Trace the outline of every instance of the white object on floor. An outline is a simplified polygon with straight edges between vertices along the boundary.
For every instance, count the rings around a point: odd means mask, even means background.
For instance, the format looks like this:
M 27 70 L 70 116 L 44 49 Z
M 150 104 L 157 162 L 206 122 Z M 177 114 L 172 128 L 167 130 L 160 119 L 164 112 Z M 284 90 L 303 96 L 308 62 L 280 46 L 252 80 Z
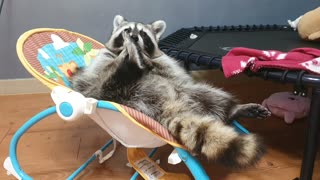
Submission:
M 170 155 L 169 155 L 168 159 L 168 163 L 174 165 L 175 165 L 181 162 L 182 161 L 178 154 L 179 153 L 175 150 L 174 149 Z
M 23 179 L 17 174 L 18 173 L 14 170 L 10 157 L 7 157 L 5 160 L 3 165 L 4 167 L 7 171 L 7 175 L 12 175 L 14 176 L 19 180 Z

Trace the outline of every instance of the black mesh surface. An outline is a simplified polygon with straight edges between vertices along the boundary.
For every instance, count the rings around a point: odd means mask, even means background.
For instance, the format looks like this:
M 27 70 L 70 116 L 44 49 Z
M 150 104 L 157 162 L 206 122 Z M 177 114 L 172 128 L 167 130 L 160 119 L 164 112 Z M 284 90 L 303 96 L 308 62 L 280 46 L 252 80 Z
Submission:
M 292 49 L 302 47 L 313 47 L 320 48 L 320 43 L 314 43 L 301 40 L 297 33 L 292 31 L 261 31 L 259 32 L 208 32 L 204 34 L 201 38 L 193 43 L 189 48 L 191 50 L 202 52 L 210 54 L 215 54 L 221 56 L 225 55 L 231 48 L 238 47 L 255 48 L 253 49 L 270 50 L 289 51 Z
M 298 35 L 298 33 L 287 26 L 279 26 L 275 25 L 271 26 L 242 26 L 239 28 L 233 26 L 229 27 L 214 27 L 200 28 L 198 27 L 186 29 L 186 28 L 181 29 L 165 38 L 159 43 L 162 45 L 172 46 L 182 50 L 215 56 L 224 56 L 231 48 L 238 47 L 255 48 L 253 49 L 268 50 L 289 51 L 292 49 L 302 47 L 307 47 L 320 48 L 320 42 L 313 42 L 302 40 Z M 189 35 L 194 34 L 198 36 L 196 39 L 191 39 Z

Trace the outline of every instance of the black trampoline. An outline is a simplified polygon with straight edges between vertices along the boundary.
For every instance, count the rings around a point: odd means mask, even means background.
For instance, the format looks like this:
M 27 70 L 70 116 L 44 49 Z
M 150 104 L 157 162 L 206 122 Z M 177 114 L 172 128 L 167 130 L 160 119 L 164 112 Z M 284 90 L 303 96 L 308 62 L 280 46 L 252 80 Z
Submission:
M 291 27 L 283 25 L 241 25 L 237 26 L 227 26 L 183 28 L 169 35 L 160 41 L 159 46 L 165 53 L 183 62 L 187 70 L 210 69 L 221 69 L 221 58 L 228 53 L 228 51 L 235 47 L 243 47 L 264 50 L 276 50 L 286 52 L 294 48 L 307 47 L 320 49 L 320 42 L 312 42 L 301 40 L 297 33 Z M 249 76 L 255 76 L 263 78 L 266 80 L 275 80 L 281 82 L 294 84 L 297 90 L 304 91 L 308 88 L 312 88 L 311 107 L 308 122 L 304 153 L 300 175 L 300 180 L 311 180 L 312 178 L 314 163 L 317 151 L 318 134 L 320 125 L 320 75 L 313 75 L 303 71 L 293 71 L 263 68 L 256 72 L 252 72 L 248 69 L 245 73 Z

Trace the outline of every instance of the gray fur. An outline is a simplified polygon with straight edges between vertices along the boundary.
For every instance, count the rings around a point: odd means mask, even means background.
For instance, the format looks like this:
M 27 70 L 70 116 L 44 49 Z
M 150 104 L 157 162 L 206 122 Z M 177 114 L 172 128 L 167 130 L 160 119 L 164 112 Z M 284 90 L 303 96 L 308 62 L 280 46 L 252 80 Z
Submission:
M 139 37 L 139 41 L 134 40 L 130 31 L 125 30 L 124 26 L 137 23 L 130 23 L 125 20 L 116 20 L 117 16 L 114 21 L 117 26 L 114 30 L 112 35 L 106 46 L 97 58 L 91 65 L 75 74 L 72 81 L 73 89 L 88 97 L 92 97 L 98 99 L 112 101 L 126 105 L 140 111 L 161 123 L 177 140 L 188 148 L 192 153 L 196 154 L 203 155 L 209 159 L 234 167 L 246 167 L 252 165 L 257 162 L 265 151 L 259 137 L 253 134 L 247 135 L 241 135 L 236 132 L 234 128 L 228 125 L 234 118 L 244 117 L 253 117 L 264 118 L 270 115 L 267 109 L 258 104 L 238 104 L 230 93 L 226 92 L 221 89 L 205 84 L 194 81 L 177 63 L 174 59 L 166 55 L 159 49 L 157 44 L 159 35 L 158 32 L 163 33 L 163 21 L 158 21 L 157 26 L 162 31 L 152 31 L 152 25 L 144 25 L 148 35 L 152 40 L 154 49 L 145 52 L 143 37 Z M 123 46 L 113 49 L 114 39 L 120 35 L 123 37 Z M 116 54 L 108 53 L 110 50 Z

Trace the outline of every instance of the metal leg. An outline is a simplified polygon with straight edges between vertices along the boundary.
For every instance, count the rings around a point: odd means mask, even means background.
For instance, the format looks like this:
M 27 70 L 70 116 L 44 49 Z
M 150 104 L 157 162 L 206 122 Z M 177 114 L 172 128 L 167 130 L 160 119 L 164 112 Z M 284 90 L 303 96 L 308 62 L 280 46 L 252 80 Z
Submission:
M 317 143 L 318 135 L 320 124 L 320 110 L 319 112 L 320 106 L 320 88 L 313 87 L 312 92 L 312 99 L 310 112 L 308 121 L 308 125 L 307 129 L 306 138 L 305 144 L 304 155 L 301 168 L 300 176 L 300 180 L 310 180 L 312 179 L 314 164 L 315 159 L 317 151 Z

